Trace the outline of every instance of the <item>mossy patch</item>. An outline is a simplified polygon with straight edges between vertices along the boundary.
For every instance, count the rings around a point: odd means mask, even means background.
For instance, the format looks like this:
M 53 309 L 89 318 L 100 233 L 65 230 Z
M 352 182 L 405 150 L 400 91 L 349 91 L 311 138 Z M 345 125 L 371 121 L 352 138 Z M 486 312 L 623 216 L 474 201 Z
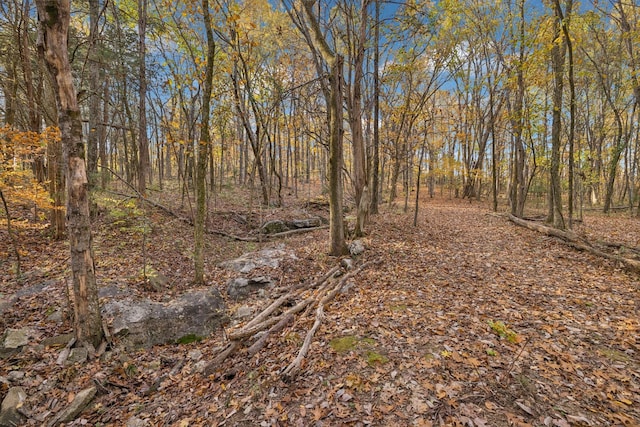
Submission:
M 354 351 L 364 358 L 368 365 L 381 364 L 387 363 L 390 360 L 385 356 L 374 350 L 377 343 L 375 339 L 367 337 L 345 336 L 344 337 L 336 338 L 330 341 L 329 346 L 338 353 L 344 353 Z
M 387 357 L 377 352 L 373 351 L 368 351 L 365 353 L 367 364 L 371 365 L 380 364 L 384 364 L 388 362 L 389 360 Z
M 203 340 L 203 337 L 199 336 L 195 334 L 187 334 L 177 339 L 176 342 L 178 344 L 189 344 L 195 342 L 199 342 Z
M 339 353 L 344 353 L 350 351 L 355 350 L 358 343 L 360 341 L 358 337 L 354 336 L 343 336 L 345 337 L 336 338 L 330 341 L 329 345 L 334 350 Z

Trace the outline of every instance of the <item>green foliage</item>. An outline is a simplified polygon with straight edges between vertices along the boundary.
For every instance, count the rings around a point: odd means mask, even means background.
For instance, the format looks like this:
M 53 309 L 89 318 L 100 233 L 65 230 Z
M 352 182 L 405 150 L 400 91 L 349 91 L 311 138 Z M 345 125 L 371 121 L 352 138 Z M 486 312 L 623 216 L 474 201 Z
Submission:
M 124 368 L 124 372 L 127 377 L 133 377 L 137 375 L 139 371 L 136 365 L 126 362 L 125 361 L 123 368 Z
M 203 340 L 203 337 L 199 336 L 195 334 L 187 334 L 177 339 L 176 342 L 178 344 L 190 344 L 195 342 L 199 342 Z
M 387 357 L 381 354 L 374 351 L 367 351 L 366 354 L 366 358 L 367 364 L 371 365 L 378 364 L 384 364 L 388 362 L 389 360 Z
M 112 220 L 111 225 L 115 228 L 124 233 L 137 234 L 145 234 L 150 231 L 148 224 L 144 221 L 145 217 L 144 211 L 138 207 L 138 205 L 135 200 L 130 199 L 123 202 L 115 204 L 115 206 L 108 208 L 109 216 Z
M 521 338 L 517 334 L 517 333 L 507 327 L 504 322 L 500 321 L 496 321 L 490 320 L 488 323 L 494 333 L 512 343 L 517 343 L 521 341 Z
M 360 337 L 350 335 L 334 339 L 330 341 L 329 346 L 338 353 L 345 353 L 353 351 L 359 353 L 364 359 L 368 365 L 381 364 L 387 363 L 390 360 L 385 356 L 374 350 L 373 347 L 378 343 L 374 339 L 367 337 L 360 338 Z
M 339 353 L 344 353 L 355 349 L 357 344 L 360 340 L 354 336 L 346 336 L 344 337 L 336 338 L 330 341 L 329 345 L 334 350 Z

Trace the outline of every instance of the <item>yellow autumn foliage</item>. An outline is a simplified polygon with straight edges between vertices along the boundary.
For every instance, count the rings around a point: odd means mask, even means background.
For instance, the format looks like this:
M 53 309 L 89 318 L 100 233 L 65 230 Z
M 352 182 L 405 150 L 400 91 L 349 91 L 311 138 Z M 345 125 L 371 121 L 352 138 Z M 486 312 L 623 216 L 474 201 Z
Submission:
M 37 158 L 42 159 L 46 154 L 47 143 L 61 139 L 57 127 L 48 127 L 43 132 L 19 131 L 8 126 L 0 127 L 0 187 L 10 205 L 28 208 L 48 209 L 52 208 L 52 203 L 46 188 L 47 182 L 38 182 L 35 178 L 32 166 Z

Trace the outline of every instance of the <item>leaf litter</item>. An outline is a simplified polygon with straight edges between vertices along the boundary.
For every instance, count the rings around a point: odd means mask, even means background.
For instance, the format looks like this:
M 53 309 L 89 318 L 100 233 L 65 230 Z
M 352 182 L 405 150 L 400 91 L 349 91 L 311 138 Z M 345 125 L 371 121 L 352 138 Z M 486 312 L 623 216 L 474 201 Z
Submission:
M 40 230 L 23 230 L 26 278 L 20 283 L 3 273 L 3 297 L 47 281 L 47 292 L 24 293 L 3 313 L 2 328 L 32 327 L 35 341 L 18 355 L 0 361 L 0 377 L 8 378 L 11 371 L 27 372 L 21 384 L 27 392 L 28 424 L 38 425 L 54 417 L 82 388 L 99 383 L 99 395 L 72 425 L 123 425 L 134 419 L 149 425 L 236 425 L 285 426 L 330 425 L 589 426 L 610 425 L 631 426 L 640 424 L 640 348 L 639 335 L 640 279 L 611 262 L 576 251 L 553 239 L 513 225 L 504 216 L 490 214 L 485 206 L 454 200 L 434 199 L 423 202 L 417 229 L 409 217 L 393 206 L 382 206 L 383 215 L 374 216 L 365 239 L 365 260 L 382 259 L 382 263 L 353 277 L 354 284 L 325 305 L 324 318 L 294 381 L 283 381 L 282 371 L 294 359 L 313 320 L 313 314 L 296 317 L 282 331 L 269 337 L 263 349 L 250 357 L 243 349 L 223 362 L 208 377 L 201 374 L 198 365 L 214 358 L 215 351 L 226 343 L 222 332 L 198 342 L 154 347 L 127 354 L 116 347 L 107 358 L 69 366 L 55 364 L 61 348 L 38 346 L 41 338 L 71 331 L 69 315 L 63 305 L 67 257 L 65 243 L 48 242 Z M 119 229 L 106 215 L 99 218 L 95 229 L 100 286 L 116 285 L 135 295 L 162 301 L 191 288 L 190 227 L 151 209 L 143 210 L 152 231 L 145 238 L 147 262 L 168 277 L 167 292 L 152 292 L 140 277 L 144 228 Z M 291 286 L 327 272 L 336 261 L 325 255 L 327 231 L 287 237 L 283 242 L 296 253 L 300 261 L 279 268 L 279 286 Z M 634 219 L 591 215 L 575 230 L 595 241 L 611 236 L 628 247 L 636 247 L 640 234 Z M 210 235 L 207 273 L 212 285 L 222 288 L 229 274 L 215 266 L 220 260 L 262 247 L 260 243 L 238 242 Z M 240 235 L 242 225 L 233 214 L 219 215 L 219 228 Z M 64 310 L 62 321 L 52 323 L 46 319 L 56 309 Z M 248 301 L 259 310 L 269 305 L 269 298 Z M 0 395 L 4 396 L 9 382 L 2 381 Z M 284 214 L 272 209 L 264 217 Z

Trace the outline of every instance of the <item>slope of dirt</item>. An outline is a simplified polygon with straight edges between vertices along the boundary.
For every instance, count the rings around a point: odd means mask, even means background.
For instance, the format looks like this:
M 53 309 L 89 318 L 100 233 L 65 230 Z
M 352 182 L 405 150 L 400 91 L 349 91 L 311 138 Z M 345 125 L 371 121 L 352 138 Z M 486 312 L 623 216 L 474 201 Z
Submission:
M 23 383 L 29 397 L 26 410 L 33 426 L 47 421 L 82 389 L 98 382 L 101 394 L 73 425 L 124 425 L 137 419 L 142 425 L 174 425 L 285 426 L 332 425 L 587 426 L 634 426 L 640 424 L 640 280 L 611 263 L 573 250 L 552 239 L 518 227 L 478 205 L 448 200 L 424 200 L 417 229 L 412 226 L 412 216 L 385 205 L 364 239 L 367 249 L 357 262 L 379 258 L 384 262 L 361 273 L 325 309 L 325 317 L 299 375 L 288 383 L 279 374 L 293 359 L 313 321 L 313 313 L 305 313 L 272 338 L 261 352 L 250 358 L 242 351 L 219 366 L 215 373 L 207 378 L 196 372 L 198 360 L 213 360 L 216 348 L 224 343 L 223 334 L 193 344 L 162 346 L 126 355 L 116 347 L 106 358 L 68 367 L 56 365 L 59 349 L 32 346 L 10 360 L 0 360 L 0 377 L 15 369 L 28 372 Z M 127 213 L 121 223 L 106 215 L 100 219 L 96 239 L 101 285 L 116 284 L 160 301 L 189 288 L 191 228 L 154 210 L 146 210 L 149 219 Z M 25 259 L 26 280 L 21 285 L 2 273 L 3 296 L 47 282 L 47 292 L 22 295 L 3 315 L 2 328 L 29 326 L 37 331 L 34 340 L 69 331 L 69 320 L 54 324 L 46 318 L 64 300 L 65 244 L 39 244 Z M 279 286 L 291 286 L 320 276 L 338 261 L 325 255 L 327 229 L 283 239 L 288 248 L 295 250 L 301 261 L 281 267 Z M 208 275 L 213 285 L 223 287 L 228 274 L 216 267 L 218 261 L 274 243 L 243 243 L 209 235 Z M 611 229 L 589 228 L 588 217 L 580 232 L 621 237 L 626 243 L 640 240 L 636 221 L 610 221 Z M 169 278 L 167 292 L 151 292 L 139 276 L 143 257 Z M 238 227 L 232 234 L 248 231 L 232 211 L 212 217 L 212 227 Z M 265 210 L 255 222 L 287 214 L 277 210 Z M 248 304 L 263 308 L 271 301 L 254 297 Z M 41 235 L 34 231 L 31 237 L 36 244 Z M 240 304 L 229 300 L 231 310 Z M 8 386 L 0 384 L 3 396 Z

